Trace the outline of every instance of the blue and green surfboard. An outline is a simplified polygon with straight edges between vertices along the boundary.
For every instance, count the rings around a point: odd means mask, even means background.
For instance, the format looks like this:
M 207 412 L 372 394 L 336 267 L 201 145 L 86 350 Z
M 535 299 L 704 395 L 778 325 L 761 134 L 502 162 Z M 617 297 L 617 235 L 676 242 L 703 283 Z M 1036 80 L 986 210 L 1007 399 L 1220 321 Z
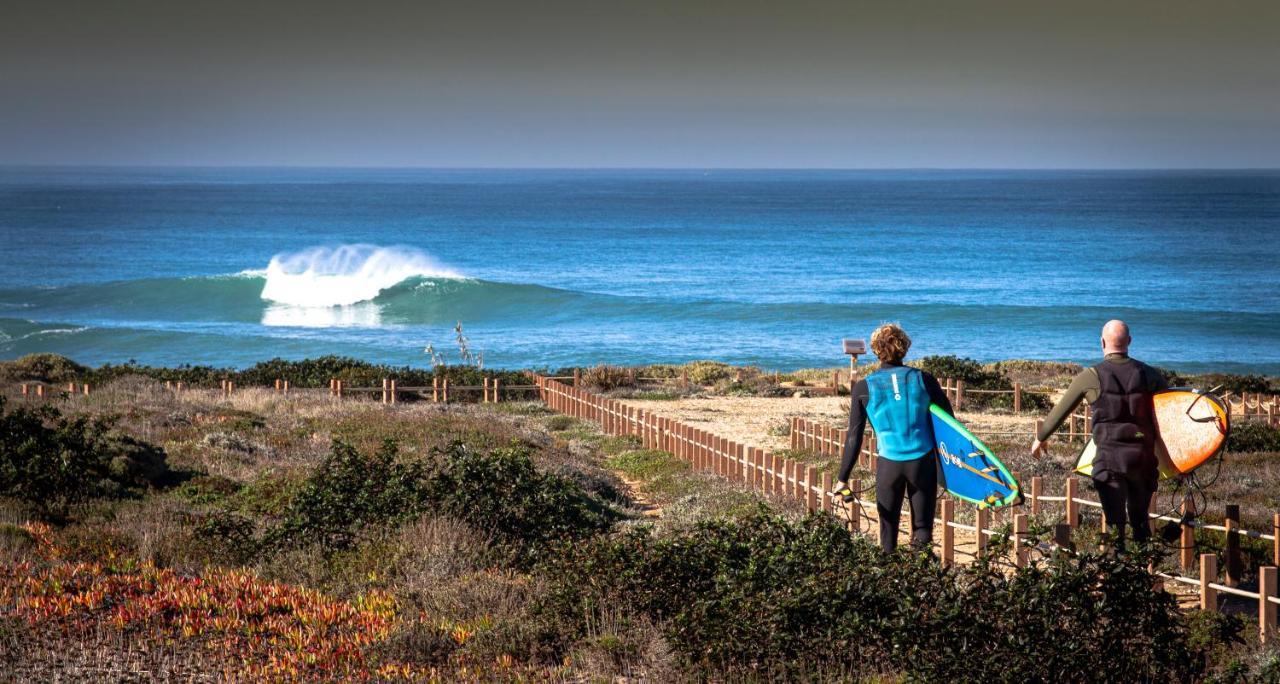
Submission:
M 1020 486 L 1007 468 L 982 441 L 977 438 L 955 418 L 935 404 L 931 404 L 930 409 L 936 446 L 941 467 L 942 484 L 949 493 L 958 498 L 983 508 L 1000 507 L 1017 503 L 1021 499 Z

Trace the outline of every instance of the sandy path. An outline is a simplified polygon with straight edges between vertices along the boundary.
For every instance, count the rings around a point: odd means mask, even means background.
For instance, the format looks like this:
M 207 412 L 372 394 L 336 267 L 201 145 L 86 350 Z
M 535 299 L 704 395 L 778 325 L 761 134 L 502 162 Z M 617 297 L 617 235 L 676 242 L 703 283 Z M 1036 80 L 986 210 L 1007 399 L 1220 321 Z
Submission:
M 708 430 L 739 443 L 775 450 L 789 448 L 790 440 L 785 431 L 793 415 L 842 427 L 847 423 L 849 401 L 847 397 L 779 398 L 740 397 L 697 397 L 677 400 L 624 400 L 626 404 Z M 1028 445 L 1037 415 L 1025 414 L 1019 416 L 976 413 L 960 411 L 960 419 L 975 432 L 1015 432 L 1024 435 Z

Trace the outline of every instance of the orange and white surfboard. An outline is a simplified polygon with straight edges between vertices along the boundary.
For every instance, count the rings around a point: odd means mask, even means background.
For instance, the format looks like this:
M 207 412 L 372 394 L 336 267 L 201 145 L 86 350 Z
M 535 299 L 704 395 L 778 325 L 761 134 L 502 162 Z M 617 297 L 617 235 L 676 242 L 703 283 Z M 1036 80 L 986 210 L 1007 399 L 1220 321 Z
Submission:
M 1156 393 L 1153 398 L 1158 435 L 1156 447 L 1162 479 L 1176 478 L 1188 474 L 1218 453 L 1224 446 L 1229 430 L 1229 412 L 1216 396 L 1196 390 L 1179 388 Z M 1096 446 L 1092 439 L 1086 445 L 1076 462 L 1075 471 L 1087 476 L 1091 475 L 1093 462 L 1096 455 Z

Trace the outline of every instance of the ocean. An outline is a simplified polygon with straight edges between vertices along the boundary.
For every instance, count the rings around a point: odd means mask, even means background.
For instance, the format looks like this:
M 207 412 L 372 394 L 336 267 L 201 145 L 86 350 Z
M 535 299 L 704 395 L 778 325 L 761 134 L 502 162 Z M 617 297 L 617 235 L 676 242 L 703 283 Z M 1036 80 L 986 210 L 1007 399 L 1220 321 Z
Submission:
M 339 354 L 394 364 L 429 366 L 428 344 L 456 363 L 455 327 L 458 323 L 487 366 L 513 369 L 714 359 L 777 369 L 842 365 L 841 338 L 866 338 L 880 322 L 899 321 L 914 339 L 911 355 L 954 354 L 984 361 L 1016 358 L 1085 361 L 1097 358 L 1099 328 L 1112 317 L 1132 324 L 1134 356 L 1173 370 L 1280 373 L 1280 171 L 988 171 L 484 170 L 0 168 L 0 359 L 52 351 L 85 363 L 201 364 L 242 367 L 261 360 Z

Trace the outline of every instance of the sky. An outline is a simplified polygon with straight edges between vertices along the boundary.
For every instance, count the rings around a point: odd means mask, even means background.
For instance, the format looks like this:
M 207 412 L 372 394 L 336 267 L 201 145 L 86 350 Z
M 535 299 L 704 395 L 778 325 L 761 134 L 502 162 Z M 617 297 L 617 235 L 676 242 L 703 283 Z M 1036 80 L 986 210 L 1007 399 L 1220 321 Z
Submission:
M 37 165 L 605 167 L 1028 168 L 1275 168 L 1280 162 L 1280 1 L 867 2 L 650 0 L 643 2 L 530 0 L 240 2 L 6 0 L 0 23 L 0 164 Z

